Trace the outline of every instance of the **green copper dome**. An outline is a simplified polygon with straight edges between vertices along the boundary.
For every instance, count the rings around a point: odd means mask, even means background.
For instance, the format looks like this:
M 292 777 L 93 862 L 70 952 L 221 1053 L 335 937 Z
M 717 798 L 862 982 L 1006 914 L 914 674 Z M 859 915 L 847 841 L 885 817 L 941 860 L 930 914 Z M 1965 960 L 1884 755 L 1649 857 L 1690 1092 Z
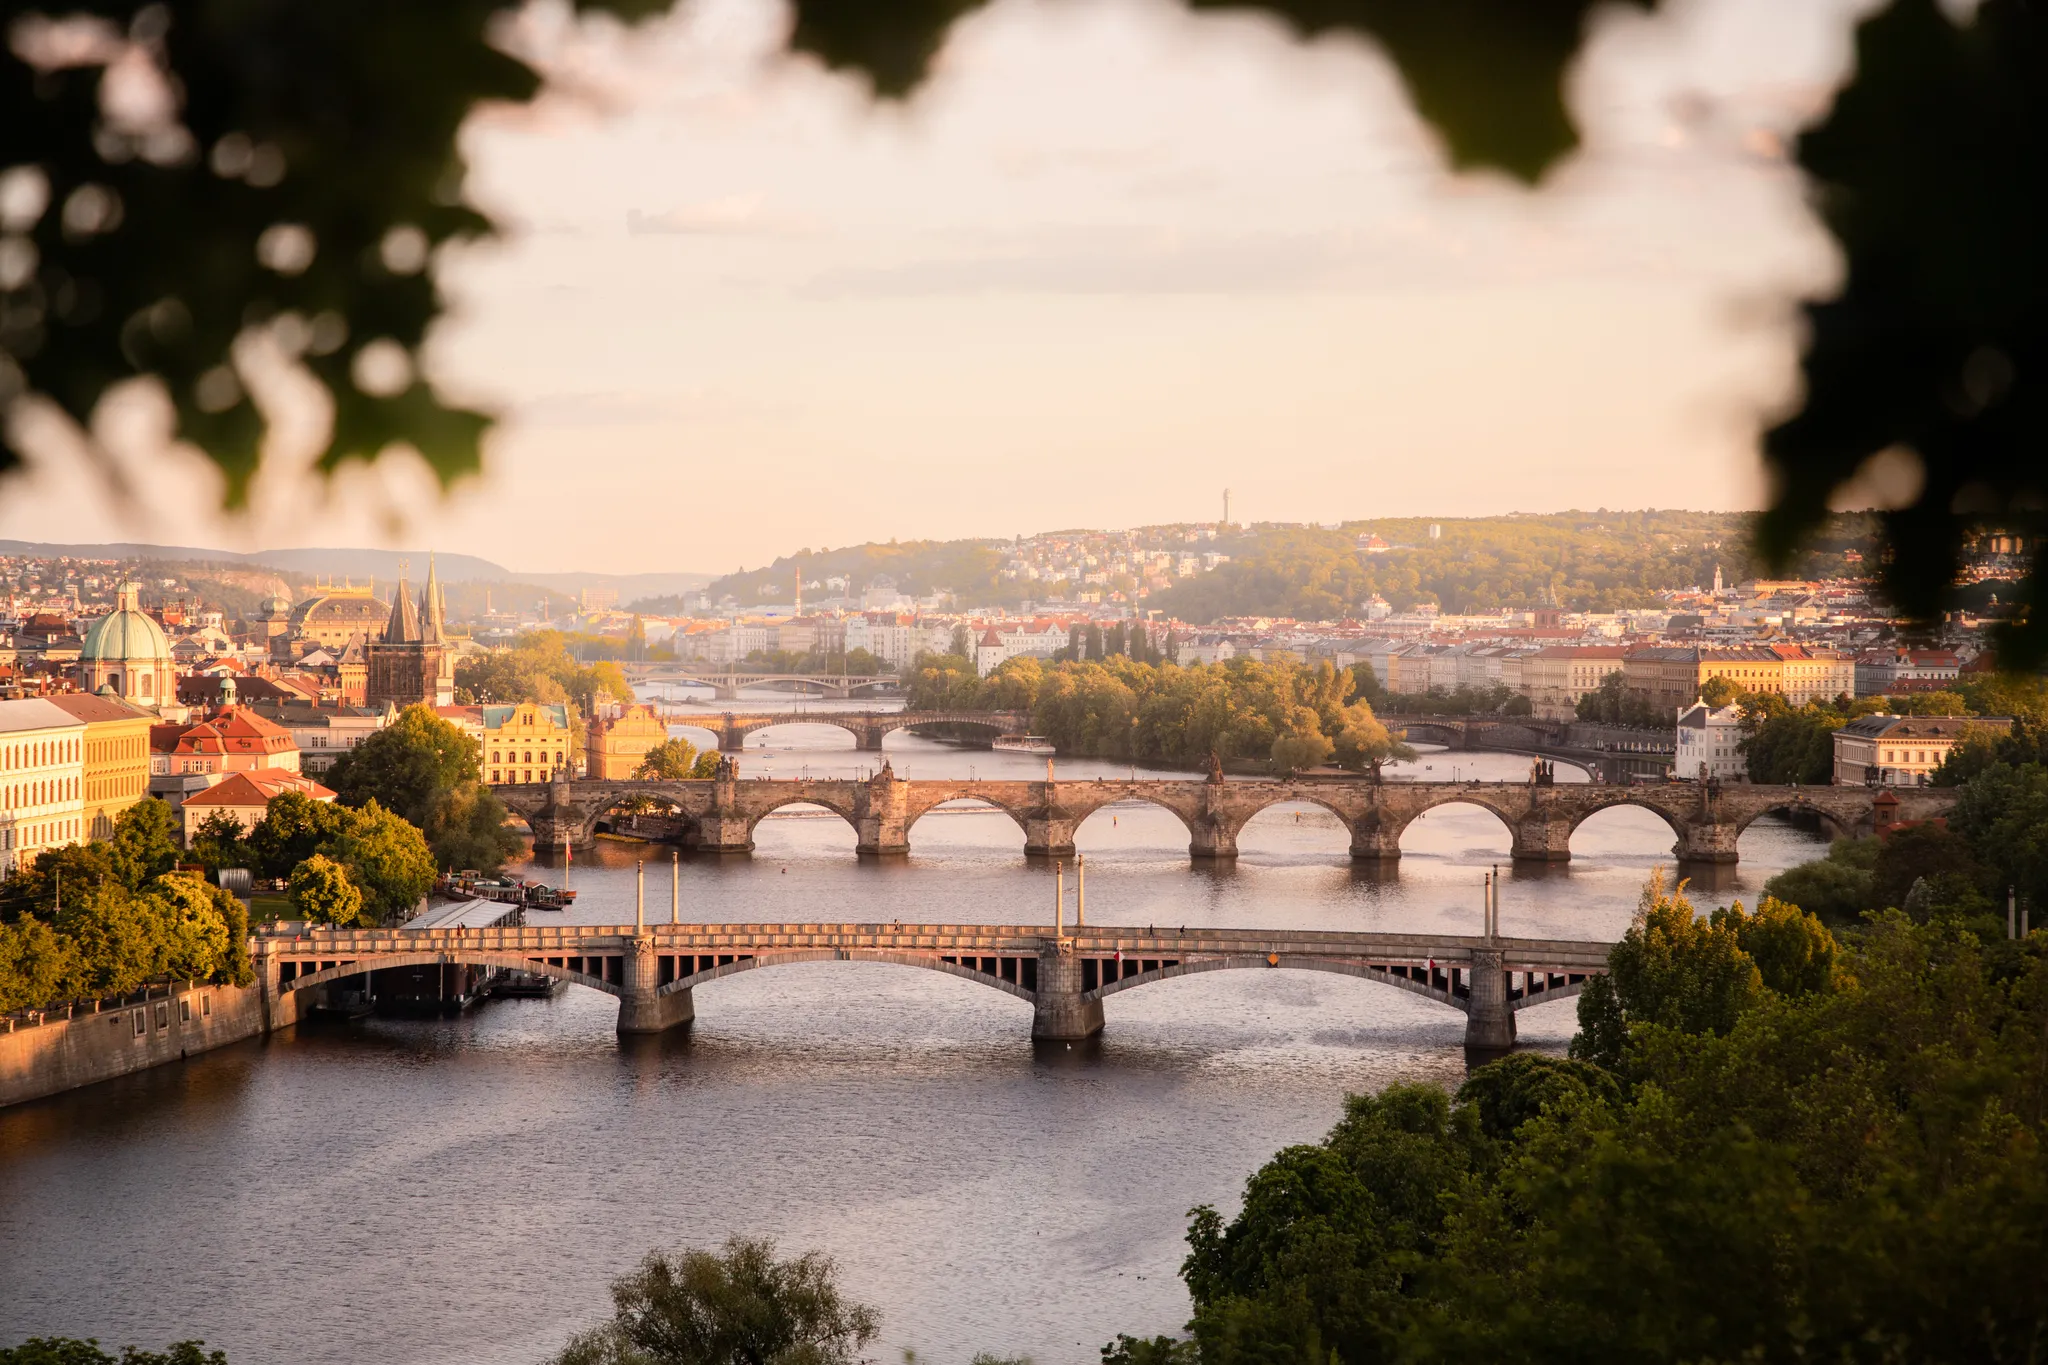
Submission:
M 161 625 L 139 609 L 139 594 L 133 585 L 126 585 L 119 592 L 117 610 L 92 624 L 85 634 L 80 658 L 82 663 L 139 661 L 168 662 L 170 655 L 169 643 Z

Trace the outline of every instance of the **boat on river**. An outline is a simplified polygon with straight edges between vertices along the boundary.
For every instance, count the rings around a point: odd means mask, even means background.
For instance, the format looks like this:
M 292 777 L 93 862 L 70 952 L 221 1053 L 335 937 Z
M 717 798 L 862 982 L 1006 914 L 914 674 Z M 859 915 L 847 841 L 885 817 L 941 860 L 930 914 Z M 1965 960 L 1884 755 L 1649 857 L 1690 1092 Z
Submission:
M 448 893 L 539 910 L 563 910 L 576 899 L 577 892 L 569 887 L 558 888 L 514 876 L 493 878 L 471 871 L 456 874 L 446 880 L 445 889 Z
M 1037 756 L 1053 756 L 1057 751 L 1053 743 L 1044 736 L 1025 734 L 997 736 L 992 743 L 992 748 L 1001 752 L 1019 753 Z

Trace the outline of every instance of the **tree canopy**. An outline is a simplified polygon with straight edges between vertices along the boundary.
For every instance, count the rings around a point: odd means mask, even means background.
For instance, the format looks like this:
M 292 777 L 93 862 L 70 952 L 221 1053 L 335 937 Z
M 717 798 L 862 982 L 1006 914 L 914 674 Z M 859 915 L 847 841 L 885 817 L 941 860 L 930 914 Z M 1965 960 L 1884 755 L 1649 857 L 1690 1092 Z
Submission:
M 338 760 L 326 777 L 342 803 L 354 808 L 379 803 L 420 829 L 443 870 L 494 870 L 520 846 L 517 834 L 507 825 L 505 807 L 481 780 L 481 745 L 427 707 L 416 705 Z M 300 833 L 292 847 L 298 848 L 309 835 Z

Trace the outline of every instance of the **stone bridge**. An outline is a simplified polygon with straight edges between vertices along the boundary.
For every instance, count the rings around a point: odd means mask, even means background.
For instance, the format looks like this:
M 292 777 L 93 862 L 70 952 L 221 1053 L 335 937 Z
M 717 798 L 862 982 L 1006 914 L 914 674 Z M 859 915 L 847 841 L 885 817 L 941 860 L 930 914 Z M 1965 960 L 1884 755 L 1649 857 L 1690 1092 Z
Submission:
M 684 682 L 710 687 L 718 700 L 735 699 L 741 689 L 759 684 L 792 683 L 815 689 L 825 697 L 843 699 L 852 697 L 856 691 L 901 682 L 896 674 L 814 674 L 693 668 L 683 665 L 628 666 L 625 671 L 630 681 Z
M 807 724 L 836 726 L 854 735 L 859 751 L 880 752 L 884 737 L 893 731 L 931 724 L 963 725 L 984 728 L 995 734 L 1023 733 L 1029 729 L 1030 717 L 1026 712 L 932 710 L 928 711 L 721 713 L 667 709 L 661 714 L 665 723 L 702 729 L 718 737 L 718 749 L 723 752 L 741 752 L 746 736 L 778 725 Z
M 807 961 L 873 961 L 934 970 L 990 987 L 1033 1007 L 1033 1038 L 1081 1040 L 1102 1030 L 1106 997 L 1184 975 L 1227 969 L 1301 969 L 1345 975 L 1415 993 L 1466 1013 L 1468 1047 L 1502 1049 L 1514 1043 L 1516 1010 L 1577 994 L 1586 980 L 1606 970 L 1608 943 L 1426 934 L 1104 926 L 1050 926 L 826 924 L 667 924 L 654 925 L 342 930 L 287 929 L 254 937 L 254 958 L 273 1017 L 296 1017 L 274 1007 L 282 997 L 378 969 L 438 964 L 494 967 L 553 976 L 618 997 L 621 1034 L 652 1033 L 687 1024 L 694 1018 L 693 989 L 737 972 Z
M 831 810 L 854 827 L 858 852 L 875 855 L 907 854 L 911 829 L 922 815 L 942 805 L 974 801 L 1003 811 L 1023 829 L 1026 854 L 1070 858 L 1076 829 L 1091 813 L 1117 802 L 1145 802 L 1173 811 L 1189 829 L 1192 858 L 1235 858 L 1239 832 L 1258 812 L 1281 803 L 1309 803 L 1333 813 L 1348 829 L 1353 859 L 1398 860 L 1402 833 L 1418 816 L 1443 805 L 1465 803 L 1490 811 L 1510 830 L 1515 860 L 1550 862 L 1568 861 L 1572 831 L 1595 813 L 1622 805 L 1651 810 L 1670 826 L 1679 862 L 1734 864 L 1740 832 L 1765 813 L 1809 814 L 1839 834 L 1869 832 L 1875 825 L 1880 790 L 1861 787 L 1732 785 L 1374 782 L 1368 779 L 995 781 L 898 779 L 886 764 L 870 779 L 645 781 L 565 781 L 494 788 L 506 805 L 529 820 L 537 848 L 588 847 L 602 816 L 646 801 L 675 812 L 685 825 L 684 846 L 707 852 L 750 852 L 759 820 L 788 805 L 807 804 Z M 1897 821 L 1915 821 L 1946 813 L 1956 794 L 1950 789 L 1911 788 L 1888 794 Z

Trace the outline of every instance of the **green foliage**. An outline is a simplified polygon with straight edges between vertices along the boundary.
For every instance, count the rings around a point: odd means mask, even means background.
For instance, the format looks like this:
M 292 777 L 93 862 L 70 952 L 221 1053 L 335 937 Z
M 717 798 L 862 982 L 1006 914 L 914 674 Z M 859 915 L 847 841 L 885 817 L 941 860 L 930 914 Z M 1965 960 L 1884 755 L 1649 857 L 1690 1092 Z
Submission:
M 1522 1054 L 1476 1070 L 1454 1099 L 1427 1085 L 1347 1101 L 1346 1117 L 1322 1144 L 1285 1149 L 1248 1181 L 1241 1212 L 1227 1223 L 1211 1209 L 1195 1210 L 1183 1272 L 1195 1307 L 1188 1342 L 1120 1338 L 1103 1352 L 1113 1365 L 1307 1365 L 1376 1361 L 2024 1360 L 2048 1331 L 2048 1303 L 2037 1286 L 2048 1230 L 2048 935 L 2018 953 L 1991 954 L 1954 925 L 1881 915 L 1842 950 L 1795 911 L 1771 904 L 1688 929 L 1677 924 L 1683 901 L 1653 884 L 1632 944 L 1618 946 L 1614 966 L 1642 957 L 1615 994 L 1669 1021 L 1631 1024 L 1625 1071 Z M 1727 964 L 1754 950 L 1760 978 L 1725 1011 Z
M 604 658 L 585 665 L 570 652 L 570 638 L 557 631 L 545 630 L 523 635 L 515 646 L 458 661 L 455 676 L 457 699 L 466 704 L 512 704 L 526 702 L 581 704 L 596 699 L 609 698 L 627 703 L 634 701 L 631 687 L 617 663 Z
M 118 1358 L 101 1349 L 97 1339 L 31 1338 L 12 1348 L 0 1347 L 0 1365 L 227 1365 L 227 1356 L 221 1350 L 203 1351 L 204 1342 L 196 1340 L 175 1343 L 162 1352 L 148 1351 L 132 1346 L 125 1347 Z
M 2016 766 L 2000 762 L 1988 767 L 1959 791 L 1947 825 L 1966 842 L 1988 872 L 1990 884 L 2000 889 L 2012 885 L 2035 906 L 2048 906 L 2048 764 L 2029 762 Z
M 1699 688 L 1699 699 L 1707 705 L 1718 710 L 1736 702 L 1742 691 L 1734 681 L 1724 675 L 1716 675 L 1707 679 Z
M 2048 485 L 2039 453 L 2045 433 L 2039 386 L 2048 355 L 2041 321 L 2048 288 L 2033 270 L 2041 214 L 2031 177 L 2016 169 L 2038 165 L 2048 114 L 2039 68 L 2048 15 L 2026 0 L 1988 0 L 1962 16 L 1928 0 L 1892 0 L 1869 13 L 1857 32 L 1855 72 L 1825 117 L 1800 134 L 1796 160 L 1811 179 L 1816 210 L 1839 244 L 1845 270 L 1829 297 L 1805 306 L 1802 406 L 1765 435 L 1764 450 L 1778 493 L 1760 528 L 1764 549 L 1781 554 L 1827 517 L 1831 497 L 1880 451 L 1897 450 L 1914 468 L 1906 504 L 1884 514 L 1883 584 L 1898 607 L 1914 619 L 1931 620 L 1955 600 L 1964 539 L 1977 530 L 2024 518 Z M 2048 653 L 2048 620 L 2030 611 L 2006 634 L 2000 657 L 2030 667 Z M 2003 595 L 2028 604 L 2041 598 L 2038 556 L 2031 556 L 2026 578 Z
M 1746 733 L 1738 746 L 1744 755 L 1750 779 L 1756 783 L 1824 785 L 1833 780 L 1833 735 L 1846 721 L 1842 715 L 1817 703 L 1809 703 L 1795 711 L 1785 708 L 1781 700 L 1777 709 L 1767 713 L 1760 708 L 1745 710 Z
M 249 832 L 247 840 L 255 876 L 267 879 L 285 878 L 338 832 L 347 819 L 345 809 L 331 801 L 316 801 L 300 792 L 285 791 L 272 798 L 263 817 Z
M 435 881 L 435 858 L 419 828 L 372 800 L 359 810 L 351 811 L 344 826 L 320 851 L 344 867 L 363 897 L 363 913 L 374 923 L 394 923 L 411 913 Z
M 289 877 L 288 898 L 296 917 L 318 925 L 341 927 L 367 926 L 374 922 L 364 915 L 364 897 L 342 865 L 322 855 L 313 854 L 292 869 Z
M 673 1256 L 650 1252 L 637 1270 L 612 1282 L 613 1316 L 609 1322 L 579 1335 L 555 1358 L 557 1365 L 853 1365 L 878 1330 L 874 1310 L 845 1300 L 837 1288 L 834 1263 L 816 1252 L 778 1261 L 772 1241 L 732 1237 L 720 1253 L 692 1250 Z
M 194 831 L 188 851 L 188 860 L 203 866 L 210 875 L 224 868 L 246 868 L 252 866 L 255 857 L 247 842 L 248 831 L 234 814 L 224 809 L 212 812 Z
M 1672 721 L 1663 708 L 1645 699 L 1630 695 L 1626 688 L 1623 672 L 1617 669 L 1607 674 L 1599 687 L 1580 698 L 1575 709 L 1578 720 L 1590 722 L 1644 728 L 1668 726 Z
M 686 740 L 672 738 L 650 750 L 634 773 L 636 779 L 673 781 L 710 779 L 716 775 L 720 755 L 714 750 L 700 752 Z
M 1660 870 L 1645 887 L 1633 924 L 1610 955 L 1609 972 L 1601 989 L 1581 993 L 1579 1011 L 1582 1034 L 1572 1043 L 1573 1054 L 1614 1070 L 1624 1063 L 1620 1047 L 1633 1026 L 1653 1025 L 1690 1034 L 1726 1032 L 1764 985 L 1757 964 L 1741 947 L 1737 925 L 1718 919 L 1702 919 L 1686 897 L 1684 882 L 1668 891 Z
M 901 591 L 914 597 L 950 592 L 976 602 L 1001 601 L 999 572 L 1003 558 L 1002 541 L 971 540 L 870 543 L 837 549 L 804 550 L 777 559 L 766 568 L 720 577 L 705 590 L 714 602 L 730 595 L 744 608 L 763 602 L 788 602 L 792 599 L 794 578 L 800 571 L 806 583 L 822 583 L 827 577 L 846 577 L 857 596 L 878 574 L 890 577 Z
M 1856 924 L 1864 911 L 1881 906 L 1876 889 L 1875 865 L 1878 841 L 1873 837 L 1860 839 L 1836 839 L 1825 857 L 1789 868 L 1765 882 L 1765 896 L 1800 907 L 1832 927 Z
M 341 803 L 354 808 L 378 802 L 421 829 L 442 869 L 495 870 L 520 845 L 516 834 L 507 827 L 503 803 L 481 782 L 481 745 L 427 707 L 416 705 L 342 758 L 327 776 Z
M 67 984 L 80 976 L 74 943 L 40 919 L 24 915 L 11 923 L 0 922 L 0 1013 L 38 1007 L 67 998 Z
M 137 887 L 173 869 L 180 860 L 181 826 L 166 802 L 147 797 L 122 813 L 116 820 L 109 850 L 117 874 L 129 887 Z
M 1402 611 L 1433 603 L 1451 614 L 1558 606 L 1573 610 L 1607 611 L 1657 606 L 1656 592 L 1710 583 L 1716 565 L 1740 579 L 1765 568 L 1750 544 L 1752 519 L 1742 515 L 1669 511 L 1603 511 L 1439 520 L 1441 538 L 1430 540 L 1428 519 L 1378 519 L 1347 523 L 1338 531 L 1260 526 L 1216 544 L 1232 561 L 1146 600 L 1179 619 L 1202 622 L 1237 616 L 1288 616 L 1303 620 L 1351 617 L 1375 593 Z M 1799 568 L 1818 577 L 1844 574 L 1844 549 L 1870 550 L 1867 518 L 1838 517 L 1823 528 Z M 1394 547 L 1384 554 L 1363 554 L 1356 537 L 1375 533 Z
M 1203 767 L 1210 756 L 1267 760 L 1283 771 L 1313 767 L 1334 757 L 1349 768 L 1372 769 L 1389 760 L 1413 757 L 1413 751 L 1389 734 L 1355 692 L 1356 674 L 1329 665 L 1267 664 L 1248 659 L 1185 667 L 1140 662 L 1123 654 L 1062 662 L 1047 668 L 1034 658 L 1009 659 L 986 679 L 978 679 L 964 657 L 921 655 L 908 680 L 909 706 L 918 709 L 1018 709 L 1031 711 L 1033 730 L 1050 738 L 1063 754 Z

